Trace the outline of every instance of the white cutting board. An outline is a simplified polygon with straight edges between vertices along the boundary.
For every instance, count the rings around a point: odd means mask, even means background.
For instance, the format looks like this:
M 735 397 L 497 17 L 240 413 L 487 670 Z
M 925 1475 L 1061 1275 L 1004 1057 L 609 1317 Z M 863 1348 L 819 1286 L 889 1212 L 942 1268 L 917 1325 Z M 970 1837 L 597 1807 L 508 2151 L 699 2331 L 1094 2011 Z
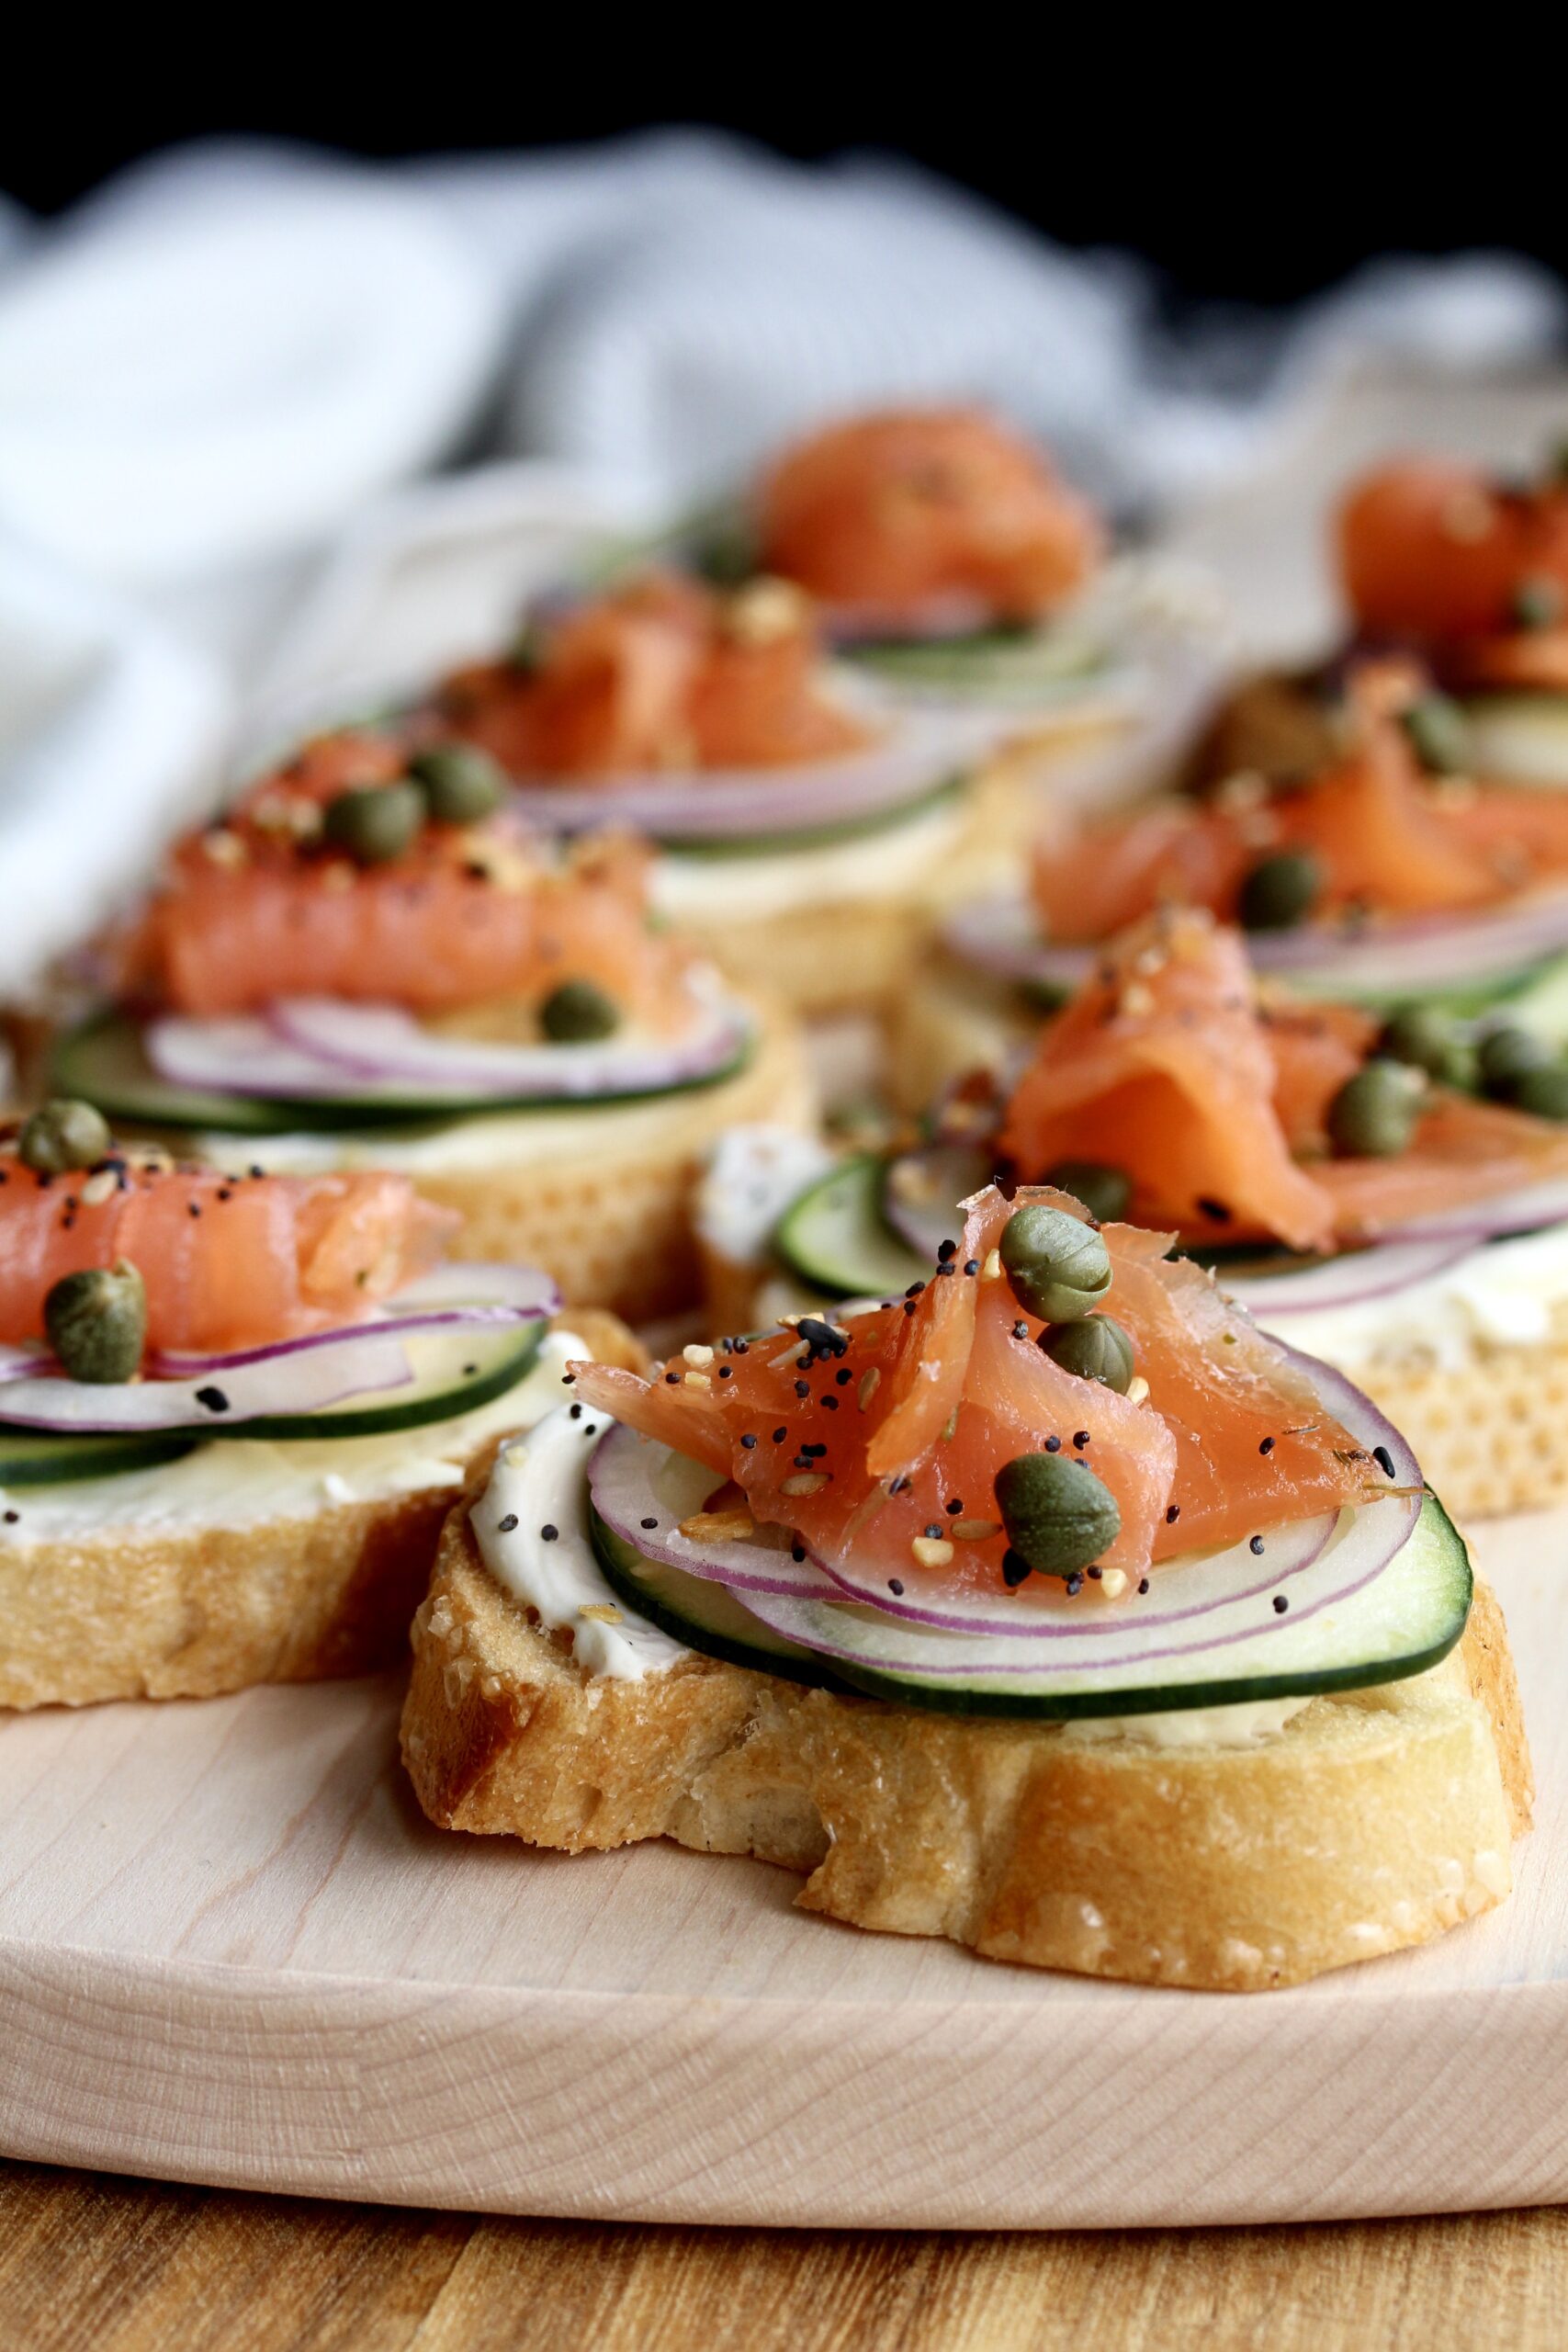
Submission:
M 1476 1558 L 1500 1588 L 1518 1655 L 1541 1793 L 1511 1904 L 1420 1951 L 1374 1962 L 1286 1993 L 1234 1997 L 1122 1987 L 984 1962 L 946 1945 L 873 1935 L 794 1912 L 788 1872 L 656 1846 L 574 1859 L 433 1831 L 415 1810 L 395 1758 L 398 1690 L 389 1681 L 261 1690 L 226 1701 L 0 1717 L 0 2151 L 185 2180 L 540 2214 L 759 2223 L 998 2226 L 1242 2222 L 1506 2206 L 1568 2199 L 1568 1513 L 1483 1530 Z

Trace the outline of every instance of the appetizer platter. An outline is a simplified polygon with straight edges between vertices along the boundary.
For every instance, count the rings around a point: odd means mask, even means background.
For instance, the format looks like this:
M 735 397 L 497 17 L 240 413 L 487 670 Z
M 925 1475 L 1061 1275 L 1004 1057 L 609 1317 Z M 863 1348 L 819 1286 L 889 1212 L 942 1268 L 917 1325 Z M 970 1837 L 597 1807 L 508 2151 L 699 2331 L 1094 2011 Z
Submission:
M 539 2212 L 818 2224 L 1108 2225 L 1434 2211 L 1568 2195 L 1551 2069 L 1568 1952 L 1551 1881 L 1568 1775 L 1557 1703 L 1568 1460 L 1568 806 L 1539 774 L 1476 769 L 1478 713 L 1453 696 L 1500 659 L 1495 597 L 1461 633 L 1406 609 L 1410 581 L 1470 575 L 1401 554 L 1416 469 L 1371 500 L 1403 604 L 1374 642 L 1365 571 L 1351 566 L 1359 640 L 1327 674 L 1243 683 L 1208 728 L 1111 613 L 1103 526 L 1042 451 L 976 411 L 851 418 L 775 455 L 725 508 L 536 586 L 510 644 L 440 651 L 393 697 L 277 739 L 61 971 L 0 1131 L 0 1748 L 17 1800 L 0 1828 L 0 1973 L 16 2029 L 0 2082 L 0 2139 L 17 2153 L 285 2189 Z M 807 1032 L 848 1009 L 871 1017 L 875 1098 L 822 1118 Z M 1555 491 L 1536 486 L 1486 523 L 1551 570 Z

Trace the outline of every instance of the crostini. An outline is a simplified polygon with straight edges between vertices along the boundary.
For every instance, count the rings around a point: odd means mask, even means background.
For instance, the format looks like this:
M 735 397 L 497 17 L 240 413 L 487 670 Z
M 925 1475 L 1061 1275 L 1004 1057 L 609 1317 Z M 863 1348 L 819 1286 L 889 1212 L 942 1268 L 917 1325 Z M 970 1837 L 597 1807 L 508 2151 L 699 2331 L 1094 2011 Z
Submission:
M 1325 763 L 1286 782 L 1249 772 L 1208 789 L 1169 794 L 1119 814 L 1048 817 L 1034 849 L 1028 889 L 978 900 L 948 921 L 941 946 L 894 1013 L 893 1058 L 902 1101 L 924 1102 L 945 1079 L 1001 1055 L 1090 970 L 1101 942 L 1165 903 L 1195 904 L 1245 928 L 1258 969 L 1297 989 L 1387 1011 L 1417 1003 L 1481 1023 L 1529 1030 L 1555 1046 L 1568 1039 L 1568 797 L 1519 786 L 1483 784 L 1448 774 L 1423 672 L 1405 661 L 1357 664 L 1338 715 L 1338 745 Z
M 423 1810 L 439 1825 L 580 1851 L 664 1835 L 700 1850 L 753 1854 L 808 1874 L 802 1905 L 871 1928 L 948 1937 L 992 1958 L 1151 1984 L 1258 1990 L 1430 1939 L 1507 1895 L 1512 1838 L 1529 1823 L 1529 1770 L 1501 1619 L 1404 1440 L 1346 1380 L 1262 1335 L 1159 1236 L 1092 1219 L 1061 1192 L 990 1190 L 964 1203 L 959 1232 L 907 1295 L 686 1351 L 647 1377 L 575 1364 L 572 1405 L 509 1444 L 448 1520 L 431 1593 L 418 1613 L 402 1751 Z
M 593 837 L 562 848 L 509 808 L 488 765 L 389 727 L 324 737 L 252 785 L 225 817 L 175 846 L 160 886 L 107 956 L 114 998 L 59 1041 L 52 1083 L 128 1126 L 190 1139 L 198 1156 L 287 1174 L 371 1167 L 403 1173 L 427 1200 L 457 1212 L 464 1256 L 542 1265 L 568 1298 L 648 1318 L 690 1302 L 695 1272 L 686 1202 L 694 1167 L 728 1123 L 777 1108 L 784 1125 L 811 1117 L 813 1088 L 794 1022 L 766 998 L 734 990 L 649 904 L 647 849 L 626 837 Z
M 527 1426 L 558 1400 L 567 1363 L 586 1346 L 637 1362 L 629 1336 L 602 1314 L 555 1332 L 556 1286 L 538 1272 L 443 1260 L 457 1218 L 422 1201 L 405 1177 L 377 1172 L 293 1178 L 172 1159 L 159 1148 L 116 1142 L 90 1105 L 53 1100 L 0 1137 L 0 1708 L 137 1697 L 199 1697 L 255 1683 L 360 1673 L 397 1659 L 454 1492 L 500 1432 Z
M 1562 1434 L 1568 1366 L 1568 1069 L 1529 1033 L 1495 1027 L 1475 1040 L 1466 1024 L 1415 1005 L 1384 1019 L 1355 1005 L 1299 995 L 1252 972 L 1243 934 L 1197 909 L 1171 909 L 1145 919 L 1105 945 L 1066 1006 L 1039 1024 L 1032 1047 L 1007 1076 L 980 1070 L 936 1100 L 918 1141 L 806 1166 L 803 1146 L 781 1136 L 768 1148 L 727 1138 L 699 1194 L 698 1219 L 716 1313 L 740 1326 L 753 1314 L 905 1285 L 954 1226 L 954 1203 L 986 1176 L 1066 1184 L 1097 1211 L 1171 1231 L 1265 1327 L 1348 1374 L 1405 1432 L 1461 1517 L 1540 1506 L 1568 1492 L 1568 1444 Z

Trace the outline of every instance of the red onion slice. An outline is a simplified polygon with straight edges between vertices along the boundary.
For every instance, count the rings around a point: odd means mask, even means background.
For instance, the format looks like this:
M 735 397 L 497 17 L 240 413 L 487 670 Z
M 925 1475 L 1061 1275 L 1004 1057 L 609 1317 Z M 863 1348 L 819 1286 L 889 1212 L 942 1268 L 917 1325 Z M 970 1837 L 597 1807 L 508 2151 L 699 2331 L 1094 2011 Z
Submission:
M 637 1435 L 624 1425 L 615 1425 L 595 1450 L 588 1473 L 593 1510 L 613 1533 L 648 1557 L 745 1595 L 768 1593 L 819 1600 L 836 1599 L 836 1589 L 814 1560 L 794 1561 L 789 1548 L 777 1549 L 763 1541 L 698 1542 L 680 1534 L 680 1522 L 702 1511 L 718 1482 L 711 1470 Z
M 1518 970 L 1568 947 L 1568 891 L 1477 913 L 1415 917 L 1371 924 L 1355 933 L 1323 926 L 1248 934 L 1248 955 L 1257 969 L 1305 982 L 1321 980 L 1347 992 L 1392 997 L 1457 986 Z M 1034 907 L 1022 894 L 1003 894 L 970 903 L 950 918 L 942 933 L 949 950 L 963 961 L 999 979 L 1076 989 L 1092 971 L 1097 950 L 1089 944 L 1050 944 L 1042 938 Z
M 858 689 L 857 699 L 889 729 L 882 740 L 850 754 L 787 766 L 624 773 L 570 783 L 526 777 L 515 783 L 513 806 L 547 833 L 576 833 L 608 824 L 628 825 L 663 841 L 711 843 L 854 823 L 890 815 L 960 775 L 994 742 L 994 725 L 984 718 L 955 711 L 905 714 L 890 722 L 879 700 Z
M 213 1432 L 248 1420 L 306 1415 L 407 1385 L 415 1377 L 403 1341 L 425 1333 L 525 1327 L 558 1310 L 559 1294 L 547 1276 L 529 1269 L 453 1262 L 405 1286 L 395 1300 L 355 1323 L 296 1336 L 265 1346 L 218 1354 L 164 1351 L 150 1359 L 146 1379 L 110 1386 L 64 1378 L 45 1351 L 20 1348 L 0 1351 L 5 1421 L 31 1428 L 95 1433 L 193 1428 Z
M 64 1433 L 125 1433 L 196 1428 L 212 1433 L 248 1420 L 314 1413 L 362 1396 L 379 1394 L 409 1385 L 414 1376 L 405 1350 L 397 1336 L 372 1329 L 337 1335 L 337 1346 L 282 1361 L 276 1357 L 241 1365 L 216 1381 L 210 1372 L 184 1379 L 154 1379 L 113 1385 L 81 1383 L 58 1375 L 13 1380 L 4 1388 L 4 1419 L 8 1424 Z
M 218 1355 L 166 1351 L 150 1356 L 147 1370 L 157 1379 L 193 1380 L 250 1365 L 280 1362 L 310 1352 L 341 1348 L 368 1333 L 397 1338 L 438 1329 L 476 1329 L 522 1325 L 558 1312 L 561 1295 L 548 1276 L 535 1269 L 451 1261 L 403 1287 L 393 1301 L 373 1310 L 356 1323 L 303 1334 L 259 1347 Z
M 1057 1655 L 1045 1655 L 1038 1643 L 1025 1656 L 1017 1642 L 900 1623 L 885 1611 L 849 1602 L 826 1604 L 771 1594 L 749 1597 L 746 1605 L 770 1629 L 821 1655 L 875 1671 L 938 1679 L 1001 1680 L 1008 1688 L 1049 1690 L 1065 1678 L 1126 1677 L 1173 1660 L 1216 1657 L 1243 1642 L 1266 1646 L 1375 1584 L 1406 1548 L 1419 1515 L 1419 1497 L 1400 1496 L 1344 1513 L 1332 1539 L 1311 1564 L 1292 1572 L 1297 1580 L 1286 1613 L 1272 1609 L 1274 1586 L 1212 1603 L 1204 1589 L 1209 1559 L 1160 1570 L 1158 1590 L 1179 1608 L 1144 1613 L 1139 1600 L 1083 1607 L 1082 1600 L 1046 1604 L 1055 1614 L 1077 1611 L 1080 1638 Z M 1176 1623 L 1194 1616 L 1204 1621 L 1196 1626 Z
M 1555 1179 L 1497 1195 L 1494 1199 L 1385 1227 L 1379 1244 L 1438 1245 L 1442 1242 L 1463 1245 L 1461 1255 L 1493 1238 L 1539 1232 L 1568 1220 L 1568 1180 Z
M 1344 1254 L 1295 1272 L 1270 1276 L 1220 1278 L 1227 1295 L 1269 1329 L 1292 1315 L 1325 1312 L 1393 1296 L 1430 1279 L 1472 1254 L 1472 1242 L 1464 1238 L 1440 1238 L 1381 1245 Z
M 424 1103 L 583 1102 L 657 1093 L 717 1078 L 744 1054 L 751 1034 L 749 1017 L 735 1002 L 717 998 L 694 1002 L 691 1026 L 672 1041 L 617 1038 L 581 1045 L 494 1046 L 435 1035 L 400 1006 L 325 999 L 279 999 L 262 1016 L 208 1021 L 170 1015 L 150 1023 L 145 1034 L 147 1056 L 162 1078 L 194 1090 L 281 1101 L 326 1099 L 389 1105 L 407 1112 Z

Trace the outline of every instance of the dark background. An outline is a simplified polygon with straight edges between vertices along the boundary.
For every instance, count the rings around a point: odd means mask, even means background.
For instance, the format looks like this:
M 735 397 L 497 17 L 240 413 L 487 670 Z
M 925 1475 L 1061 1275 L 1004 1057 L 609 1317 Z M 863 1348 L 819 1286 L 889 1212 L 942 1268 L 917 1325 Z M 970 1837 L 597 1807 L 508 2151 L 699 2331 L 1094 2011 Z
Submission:
M 288 136 L 372 155 L 551 146 L 671 122 L 715 122 L 806 160 L 865 147 L 894 151 L 960 181 L 1071 244 L 1129 246 L 1156 264 L 1173 310 L 1219 300 L 1280 304 L 1329 285 L 1370 254 L 1506 246 L 1568 268 L 1562 39 L 1546 37 L 1546 13 L 1415 21 L 1418 28 L 1384 39 L 1376 15 L 1161 18 L 1102 14 L 1079 28 L 974 8 L 936 17 L 823 17 L 771 12 L 666 16 L 667 34 L 630 34 L 615 16 L 582 27 L 559 8 L 519 18 L 436 12 L 412 45 L 412 17 L 359 16 L 352 49 L 328 17 L 227 17 L 208 23 L 230 62 L 206 70 L 196 52 L 160 56 L 154 36 L 42 29 L 38 67 L 11 80 L 0 183 L 32 209 L 52 214 L 128 160 L 177 140 L 228 131 Z

